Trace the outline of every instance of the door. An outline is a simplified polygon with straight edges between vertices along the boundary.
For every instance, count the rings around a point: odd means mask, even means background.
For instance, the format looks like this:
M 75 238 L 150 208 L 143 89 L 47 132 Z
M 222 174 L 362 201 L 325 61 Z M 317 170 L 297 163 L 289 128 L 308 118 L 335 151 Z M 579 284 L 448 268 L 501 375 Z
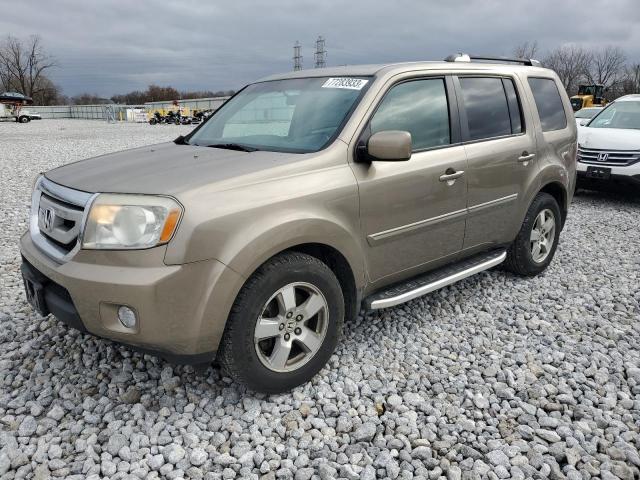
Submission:
M 537 172 L 535 131 L 531 117 L 523 115 L 522 101 L 513 79 L 509 77 L 461 76 L 453 81 L 459 93 L 461 129 L 468 162 L 468 213 L 464 245 L 465 249 L 486 245 L 506 243 L 514 239 L 522 220 L 520 216 L 528 185 L 535 180 Z
M 467 182 L 465 174 L 466 162 L 464 147 L 459 144 L 459 124 L 455 104 L 452 100 L 453 88 L 450 77 L 410 79 L 394 85 L 388 90 L 379 104 L 360 138 L 362 143 L 373 133 L 391 130 L 409 131 L 412 136 L 412 157 L 407 161 L 375 161 L 368 163 L 354 163 L 353 168 L 359 185 L 361 224 L 364 237 L 363 242 L 367 251 L 368 272 L 372 283 L 383 279 L 382 284 L 389 280 L 388 276 L 396 274 L 398 279 L 425 268 L 429 264 L 461 251 L 464 236 Z

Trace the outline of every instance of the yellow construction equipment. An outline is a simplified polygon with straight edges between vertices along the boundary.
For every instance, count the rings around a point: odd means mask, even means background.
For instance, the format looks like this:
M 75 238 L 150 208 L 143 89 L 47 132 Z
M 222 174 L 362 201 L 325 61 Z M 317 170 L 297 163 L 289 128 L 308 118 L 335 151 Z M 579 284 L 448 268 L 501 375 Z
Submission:
M 580 85 L 578 91 L 577 95 L 572 96 L 570 100 L 573 110 L 577 111 L 583 108 L 598 106 L 604 106 L 608 103 L 604 96 L 606 90 L 603 85 L 597 84 L 593 84 L 589 85 Z

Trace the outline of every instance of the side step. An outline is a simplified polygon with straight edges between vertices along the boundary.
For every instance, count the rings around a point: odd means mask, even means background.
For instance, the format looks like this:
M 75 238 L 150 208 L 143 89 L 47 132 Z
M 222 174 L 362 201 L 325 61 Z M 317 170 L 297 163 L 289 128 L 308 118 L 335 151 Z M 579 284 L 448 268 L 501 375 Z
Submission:
M 503 262 L 506 258 L 506 250 L 494 250 L 489 252 L 478 254 L 453 264 L 448 265 L 427 273 L 393 285 L 381 291 L 375 293 L 364 299 L 364 306 L 368 309 L 378 309 L 392 307 L 406 302 L 464 279 L 475 274 L 493 267 Z

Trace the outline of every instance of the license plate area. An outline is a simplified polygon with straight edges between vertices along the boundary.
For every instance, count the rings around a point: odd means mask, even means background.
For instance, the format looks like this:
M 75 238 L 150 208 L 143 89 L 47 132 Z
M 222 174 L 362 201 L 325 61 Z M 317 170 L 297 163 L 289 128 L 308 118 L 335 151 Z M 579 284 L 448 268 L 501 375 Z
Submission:
M 611 175 L 611 168 L 602 167 L 596 166 L 588 166 L 587 169 L 586 176 L 589 178 L 604 180 L 609 180 Z

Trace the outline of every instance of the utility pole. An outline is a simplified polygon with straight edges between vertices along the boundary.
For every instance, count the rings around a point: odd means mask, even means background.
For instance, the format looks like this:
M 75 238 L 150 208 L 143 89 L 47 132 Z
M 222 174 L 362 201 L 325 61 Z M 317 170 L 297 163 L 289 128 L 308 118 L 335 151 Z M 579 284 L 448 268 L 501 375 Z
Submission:
M 326 55 L 327 53 L 325 47 L 325 40 L 320 34 L 316 41 L 316 51 L 314 55 L 315 61 L 315 68 L 322 68 L 326 67 Z
M 302 69 L 302 62 L 303 58 L 301 54 L 301 46 L 299 42 L 300 41 L 296 41 L 294 47 L 293 46 L 294 52 L 294 57 L 293 55 L 294 65 L 294 71 L 298 71 Z

